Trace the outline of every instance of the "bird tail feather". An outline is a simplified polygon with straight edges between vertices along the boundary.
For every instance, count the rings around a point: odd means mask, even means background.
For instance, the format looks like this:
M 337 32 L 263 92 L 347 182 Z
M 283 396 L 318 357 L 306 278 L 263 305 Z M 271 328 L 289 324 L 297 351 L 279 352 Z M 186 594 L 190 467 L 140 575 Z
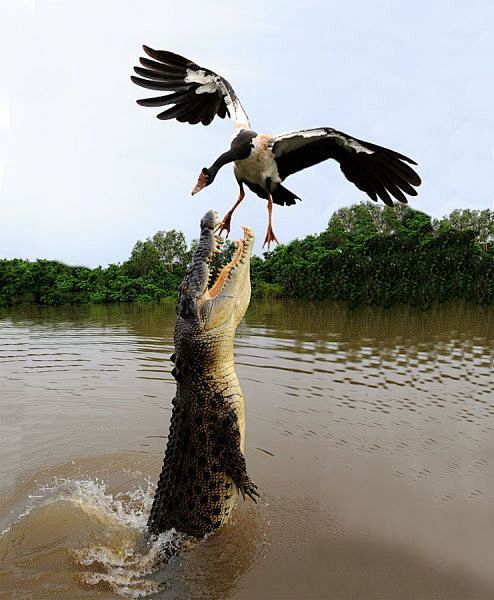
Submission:
M 278 185 L 274 191 L 271 194 L 273 202 L 279 205 L 283 205 L 290 206 L 296 204 L 296 200 L 302 200 L 292 192 L 281 185 Z

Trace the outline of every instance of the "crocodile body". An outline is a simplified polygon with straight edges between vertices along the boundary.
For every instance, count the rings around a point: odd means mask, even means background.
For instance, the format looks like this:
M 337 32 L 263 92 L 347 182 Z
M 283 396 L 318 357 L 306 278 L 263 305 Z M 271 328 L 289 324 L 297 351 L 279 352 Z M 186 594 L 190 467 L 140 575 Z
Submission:
M 177 383 L 164 461 L 148 523 L 149 531 L 154 535 L 173 528 L 190 536 L 201 537 L 217 529 L 229 518 L 237 493 L 250 496 L 255 502 L 258 490 L 247 474 L 244 453 L 245 416 L 243 396 L 234 366 L 233 345 L 235 332 L 248 307 L 250 299 L 250 259 L 254 237 L 249 229 L 244 229 L 244 239 L 237 242 L 237 251 L 232 261 L 222 269 L 215 283 L 208 289 L 211 261 L 217 250 L 217 242 L 213 232 L 219 221 L 214 211 L 210 211 L 202 218 L 200 241 L 186 275 L 180 287 L 174 336 L 175 352 L 171 358 L 175 365 L 172 371 Z

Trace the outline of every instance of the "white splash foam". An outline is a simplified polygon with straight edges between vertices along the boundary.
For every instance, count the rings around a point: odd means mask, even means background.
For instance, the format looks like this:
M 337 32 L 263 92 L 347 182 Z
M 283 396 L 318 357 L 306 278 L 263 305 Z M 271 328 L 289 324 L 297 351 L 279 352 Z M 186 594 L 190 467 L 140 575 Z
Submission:
M 106 545 L 97 545 L 72 551 L 71 554 L 74 561 L 82 567 L 93 567 L 98 570 L 90 570 L 77 572 L 77 579 L 83 584 L 96 586 L 103 584 L 117 594 L 125 597 L 140 598 L 159 592 L 162 584 L 146 577 L 155 572 L 163 562 L 163 556 L 169 555 L 178 549 L 179 537 L 173 529 L 162 534 L 148 545 L 143 551 L 138 549 L 135 544 L 126 540 L 120 540 L 120 546 L 116 549 Z
M 154 495 L 154 485 L 148 480 L 146 489 L 139 487 L 124 493 L 110 494 L 106 482 L 100 480 L 55 478 L 50 484 L 42 485 L 36 493 L 29 496 L 29 501 L 26 507 L 1 535 L 6 534 L 18 523 L 38 509 L 59 502 L 68 502 L 102 524 L 100 536 L 94 537 L 79 548 L 67 548 L 74 564 L 82 569 L 75 574 L 77 580 L 86 585 L 103 585 L 119 595 L 134 598 L 143 598 L 160 590 L 160 584 L 147 578 L 161 566 L 164 558 L 177 552 L 183 538 L 172 529 L 151 540 L 145 536 L 147 521 Z M 85 539 L 85 532 L 81 530 L 81 538 Z
M 29 501 L 25 508 L 9 526 L 1 532 L 2 535 L 8 532 L 13 525 L 30 514 L 34 508 L 45 506 L 56 502 L 67 501 L 89 510 L 99 509 L 123 525 L 129 526 L 144 531 L 148 515 L 152 504 L 154 489 L 149 481 L 146 489 L 138 488 L 129 492 L 113 495 L 107 492 L 107 484 L 97 479 L 91 480 L 83 480 L 60 478 L 56 477 L 51 484 L 42 484 L 36 493 L 28 495 Z

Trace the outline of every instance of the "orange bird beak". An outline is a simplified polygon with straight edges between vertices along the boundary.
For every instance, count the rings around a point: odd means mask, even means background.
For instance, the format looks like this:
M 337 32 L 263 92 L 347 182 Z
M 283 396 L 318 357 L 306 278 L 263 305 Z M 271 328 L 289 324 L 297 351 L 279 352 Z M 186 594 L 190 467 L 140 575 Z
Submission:
M 194 195 L 201 191 L 202 189 L 208 185 L 209 177 L 209 175 L 206 169 L 204 168 L 201 172 L 198 178 L 196 185 L 190 194 Z

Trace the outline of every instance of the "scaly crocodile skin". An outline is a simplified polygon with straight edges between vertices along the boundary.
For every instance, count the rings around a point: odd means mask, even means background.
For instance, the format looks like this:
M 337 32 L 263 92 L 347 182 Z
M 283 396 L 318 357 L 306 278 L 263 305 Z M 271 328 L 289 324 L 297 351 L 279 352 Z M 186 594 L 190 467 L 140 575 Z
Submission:
M 216 213 L 209 211 L 201 221 L 201 238 L 190 267 L 180 287 L 174 340 L 176 353 L 170 358 L 176 364 L 172 372 L 177 382 L 177 391 L 172 403 L 173 409 L 164 461 L 148 523 L 149 530 L 154 534 L 173 528 L 189 535 L 200 537 L 219 528 L 229 518 L 237 491 L 255 500 L 258 495 L 256 487 L 247 474 L 243 450 L 245 421 L 243 396 L 234 366 L 233 347 L 235 331 L 247 309 L 250 299 L 250 259 L 254 235 L 246 229 L 233 261 L 222 270 L 216 283 L 208 289 L 210 262 L 217 248 L 214 232 L 218 222 Z

